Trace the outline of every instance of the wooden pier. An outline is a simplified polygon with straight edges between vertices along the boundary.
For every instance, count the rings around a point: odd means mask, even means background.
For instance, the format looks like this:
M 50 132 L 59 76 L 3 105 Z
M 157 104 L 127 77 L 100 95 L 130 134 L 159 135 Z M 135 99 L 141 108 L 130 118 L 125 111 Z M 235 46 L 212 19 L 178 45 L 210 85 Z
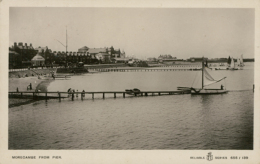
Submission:
M 199 71 L 202 69 L 200 68 L 189 68 L 179 69 L 181 68 L 175 69 L 147 69 L 143 68 L 135 69 L 136 68 L 130 69 L 116 69 L 118 68 L 113 69 L 109 68 L 107 69 L 101 68 L 103 69 L 97 68 L 95 69 L 90 69 L 88 70 L 99 72 L 147 72 L 162 71 Z
M 119 96 L 121 95 L 124 99 L 129 93 L 130 92 L 120 91 L 109 91 L 89 92 L 28 92 L 24 91 L 26 92 L 9 92 L 9 98 L 13 98 L 30 99 L 41 100 L 54 99 L 58 99 L 60 100 L 66 98 L 73 100 L 75 99 L 75 97 L 81 98 L 82 100 L 86 98 L 87 95 L 92 95 L 87 97 L 94 99 L 95 97 L 95 95 L 101 95 L 101 98 L 105 99 L 105 96 L 108 95 L 113 95 L 114 98 L 117 98 L 118 94 Z M 148 96 L 152 96 L 171 95 L 190 94 L 190 91 L 188 90 L 180 90 L 176 91 L 142 91 L 137 93 L 133 93 L 133 95 L 129 95 L 129 96 L 133 97 Z

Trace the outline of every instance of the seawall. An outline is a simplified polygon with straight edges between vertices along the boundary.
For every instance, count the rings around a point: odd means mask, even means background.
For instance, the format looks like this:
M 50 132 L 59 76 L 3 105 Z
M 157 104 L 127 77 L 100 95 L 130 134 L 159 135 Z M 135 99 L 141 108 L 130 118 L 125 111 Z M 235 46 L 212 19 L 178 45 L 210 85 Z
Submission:
M 57 68 L 48 68 L 46 69 L 32 69 L 28 70 L 18 71 L 9 72 L 9 78 L 17 78 L 24 77 L 37 76 L 37 74 L 44 75 L 50 74 L 50 70 L 51 71 L 57 72 L 56 71 Z

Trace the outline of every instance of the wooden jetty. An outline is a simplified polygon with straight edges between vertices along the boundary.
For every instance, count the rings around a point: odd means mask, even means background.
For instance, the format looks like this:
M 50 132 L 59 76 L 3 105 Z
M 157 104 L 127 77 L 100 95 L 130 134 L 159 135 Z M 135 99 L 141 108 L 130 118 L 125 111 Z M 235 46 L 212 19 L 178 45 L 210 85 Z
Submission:
M 113 69 L 109 68 L 107 69 L 101 68 L 103 69 L 99 68 L 95 68 L 97 69 L 89 69 L 89 70 L 97 72 L 147 72 L 162 71 L 198 71 L 202 69 L 200 68 L 189 68 L 179 69 L 181 68 L 175 69 L 147 69 L 143 68 L 135 69 L 136 68 L 132 69 Z
M 9 92 L 9 98 L 24 98 L 31 99 L 29 98 L 41 100 L 46 99 L 44 100 L 51 99 L 57 99 L 61 100 L 63 98 L 69 98 L 73 101 L 75 97 L 79 97 L 82 99 L 83 99 L 87 96 L 85 95 L 92 95 L 92 99 L 94 99 L 97 94 L 102 96 L 103 99 L 105 99 L 105 95 L 109 94 L 111 95 L 112 94 L 114 98 L 117 98 L 117 95 L 122 95 L 124 99 L 129 92 L 123 91 L 108 91 L 88 92 L 29 92 L 23 91 L 25 92 Z M 171 95 L 190 94 L 190 90 L 180 90 L 176 91 L 142 91 L 135 94 L 131 96 L 152 96 Z

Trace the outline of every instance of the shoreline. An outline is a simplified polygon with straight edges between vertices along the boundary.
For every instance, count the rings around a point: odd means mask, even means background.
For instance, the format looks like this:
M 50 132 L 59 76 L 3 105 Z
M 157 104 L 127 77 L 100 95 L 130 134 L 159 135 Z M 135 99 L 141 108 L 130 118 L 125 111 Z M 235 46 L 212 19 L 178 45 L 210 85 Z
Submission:
M 44 79 L 39 79 L 36 77 L 28 77 L 24 78 L 9 78 L 9 91 L 16 91 L 16 89 L 17 87 L 19 91 L 27 91 L 27 87 L 31 82 L 32 86 L 32 90 L 28 90 L 31 91 L 40 90 L 40 92 L 47 92 L 48 85 L 55 80 L 49 77 L 48 77 Z M 27 99 L 13 98 L 8 98 L 8 107 L 10 108 L 19 106 L 32 103 L 38 101 L 38 100 Z

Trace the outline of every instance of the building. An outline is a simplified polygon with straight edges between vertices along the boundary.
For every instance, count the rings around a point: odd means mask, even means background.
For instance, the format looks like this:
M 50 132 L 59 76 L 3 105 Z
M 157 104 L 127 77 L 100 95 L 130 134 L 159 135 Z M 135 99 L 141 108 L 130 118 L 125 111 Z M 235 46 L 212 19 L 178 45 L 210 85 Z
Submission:
M 53 64 L 64 65 L 65 65 L 66 61 L 67 54 L 66 56 L 66 54 L 63 50 L 62 52 L 60 51 L 55 52 L 57 51 L 53 51 L 53 57 L 54 55 L 53 60 Z
M 33 47 L 31 43 L 29 44 L 31 45 L 27 45 L 27 43 L 24 44 L 21 42 L 18 43 L 18 45 L 15 41 L 14 44 L 11 48 L 10 46 L 9 49 L 11 52 L 11 56 L 8 57 L 10 58 L 9 62 L 9 66 L 11 66 L 15 63 L 12 62 L 16 61 L 15 67 L 17 67 L 21 68 L 30 66 L 31 62 L 31 60 L 37 53 Z M 16 55 L 12 55 L 15 51 Z M 8 54 L 10 55 L 10 53 Z
M 207 60 L 208 60 L 208 58 L 196 57 L 192 57 L 188 60 L 191 62 L 202 62 L 204 60 L 202 59 Z
M 79 49 L 78 48 L 78 52 L 85 53 L 90 49 L 86 46 L 85 46 L 83 47 Z
M 161 59 L 178 59 L 176 57 L 172 57 L 170 54 L 166 55 L 168 54 L 164 55 L 161 55 L 158 57 L 159 61 Z
M 14 51 L 10 50 L 9 51 L 9 69 L 19 68 L 22 64 L 21 55 Z
M 34 66 L 41 66 L 45 65 L 45 59 L 41 56 L 39 52 L 32 58 L 31 62 L 33 67 Z
M 181 60 L 176 58 L 178 57 L 173 57 L 170 55 L 161 55 L 158 57 L 158 61 L 161 63 L 176 63 L 174 62 L 179 61 Z
M 54 59 L 54 55 L 51 50 L 51 48 L 50 50 L 47 46 L 45 47 L 38 46 L 40 47 L 36 48 L 35 47 L 35 51 L 45 59 L 45 63 L 43 64 L 47 65 L 51 65 L 53 63 Z
M 97 54 L 96 53 L 96 58 L 100 61 L 102 62 L 100 63 L 110 63 L 111 61 L 111 55 L 105 52 L 101 52 Z
M 99 48 L 90 48 L 86 46 L 82 46 L 84 47 L 78 49 L 78 52 L 82 53 L 86 53 L 90 55 L 92 59 L 96 58 L 97 60 L 101 60 L 103 62 L 107 63 L 112 61 L 112 59 L 117 58 L 125 58 L 125 54 L 124 50 L 122 53 L 120 49 L 114 49 L 113 46 L 109 47 Z

